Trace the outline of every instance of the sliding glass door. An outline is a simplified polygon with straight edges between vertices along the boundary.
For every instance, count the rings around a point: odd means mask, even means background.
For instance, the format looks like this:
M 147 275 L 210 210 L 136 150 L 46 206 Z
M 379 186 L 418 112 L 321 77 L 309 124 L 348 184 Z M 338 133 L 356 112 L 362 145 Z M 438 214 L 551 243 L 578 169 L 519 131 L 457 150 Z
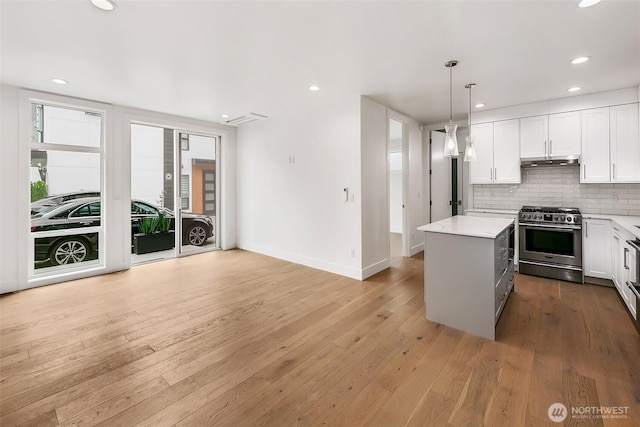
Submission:
M 178 132 L 178 138 L 180 149 L 180 171 L 179 190 L 181 226 L 180 241 L 180 254 L 210 250 L 219 248 L 218 234 L 219 226 L 218 204 L 219 174 L 218 162 L 219 142 L 219 137 L 206 136 L 183 132 Z
M 132 264 L 156 261 L 219 248 L 217 237 L 219 228 L 218 203 L 219 186 L 217 156 L 219 152 L 219 137 L 201 135 L 179 131 L 171 128 L 138 124 L 131 124 L 131 220 Z

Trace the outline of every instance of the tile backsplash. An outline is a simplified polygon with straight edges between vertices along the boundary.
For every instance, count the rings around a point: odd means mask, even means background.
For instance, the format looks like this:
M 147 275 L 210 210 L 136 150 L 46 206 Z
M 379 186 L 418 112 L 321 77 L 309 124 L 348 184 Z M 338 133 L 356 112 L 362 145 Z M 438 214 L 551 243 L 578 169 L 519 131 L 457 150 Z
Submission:
M 474 208 L 517 210 L 524 205 L 565 207 L 577 207 L 584 213 L 640 216 L 640 184 L 580 184 L 579 179 L 580 168 L 576 166 L 562 166 L 558 167 L 541 167 L 522 169 L 522 184 L 473 185 L 473 200 Z

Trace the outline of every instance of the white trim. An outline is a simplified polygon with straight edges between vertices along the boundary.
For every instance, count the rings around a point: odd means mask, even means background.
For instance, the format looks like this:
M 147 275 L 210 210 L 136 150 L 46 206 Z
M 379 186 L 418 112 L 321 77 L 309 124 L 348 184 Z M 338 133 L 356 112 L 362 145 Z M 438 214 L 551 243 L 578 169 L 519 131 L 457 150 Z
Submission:
M 372 264 L 364 268 L 361 273 L 361 279 L 364 280 L 390 267 L 390 260 L 391 259 L 387 258 Z
M 410 256 L 413 256 L 424 250 L 424 242 L 422 242 L 412 247 L 411 248 Z
M 280 259 L 286 261 L 325 271 L 336 274 L 359 280 L 363 280 L 362 271 L 356 268 L 346 266 L 311 257 L 301 255 L 286 251 L 271 248 L 261 245 L 250 244 L 241 246 L 241 249 Z
M 387 107 L 387 185 L 387 233 L 390 229 L 390 214 L 389 210 L 390 198 L 390 167 L 389 163 L 390 141 L 390 120 L 394 120 L 402 124 L 402 200 L 403 207 L 402 212 L 402 256 L 406 257 L 410 256 L 410 246 L 409 218 L 408 213 L 409 209 L 408 204 L 408 179 L 410 166 L 409 163 L 409 125 L 410 118 Z M 389 238 L 387 235 L 387 256 L 390 260 L 390 245 Z

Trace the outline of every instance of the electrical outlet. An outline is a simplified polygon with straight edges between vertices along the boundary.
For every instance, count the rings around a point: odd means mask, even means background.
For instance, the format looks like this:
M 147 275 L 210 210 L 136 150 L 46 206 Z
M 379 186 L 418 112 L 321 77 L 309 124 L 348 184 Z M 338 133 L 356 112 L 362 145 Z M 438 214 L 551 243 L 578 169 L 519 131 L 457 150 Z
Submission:
M 350 257 L 353 258 L 355 257 L 355 249 L 353 248 L 352 247 L 349 251 Z

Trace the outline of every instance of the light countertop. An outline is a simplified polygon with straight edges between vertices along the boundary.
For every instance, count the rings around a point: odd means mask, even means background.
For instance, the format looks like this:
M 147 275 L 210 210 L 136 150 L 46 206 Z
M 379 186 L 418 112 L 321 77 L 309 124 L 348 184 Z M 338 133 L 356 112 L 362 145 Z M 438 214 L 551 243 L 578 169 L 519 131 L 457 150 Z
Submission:
M 474 209 L 469 209 L 465 210 L 465 213 L 487 213 L 491 214 L 512 215 L 518 215 L 519 211 L 520 210 L 503 210 L 499 209 L 479 208 L 472 208 Z
M 640 228 L 635 227 L 640 225 L 640 217 L 634 216 L 611 215 L 597 214 L 593 214 L 583 213 L 582 215 L 583 219 L 602 219 L 609 220 L 618 225 L 626 231 L 632 234 L 638 238 L 640 238 Z
M 441 220 L 433 223 L 427 224 L 417 228 L 420 231 L 469 236 L 474 237 L 488 238 L 495 239 L 505 228 L 514 223 L 514 219 L 485 217 L 463 216 L 459 215 Z

